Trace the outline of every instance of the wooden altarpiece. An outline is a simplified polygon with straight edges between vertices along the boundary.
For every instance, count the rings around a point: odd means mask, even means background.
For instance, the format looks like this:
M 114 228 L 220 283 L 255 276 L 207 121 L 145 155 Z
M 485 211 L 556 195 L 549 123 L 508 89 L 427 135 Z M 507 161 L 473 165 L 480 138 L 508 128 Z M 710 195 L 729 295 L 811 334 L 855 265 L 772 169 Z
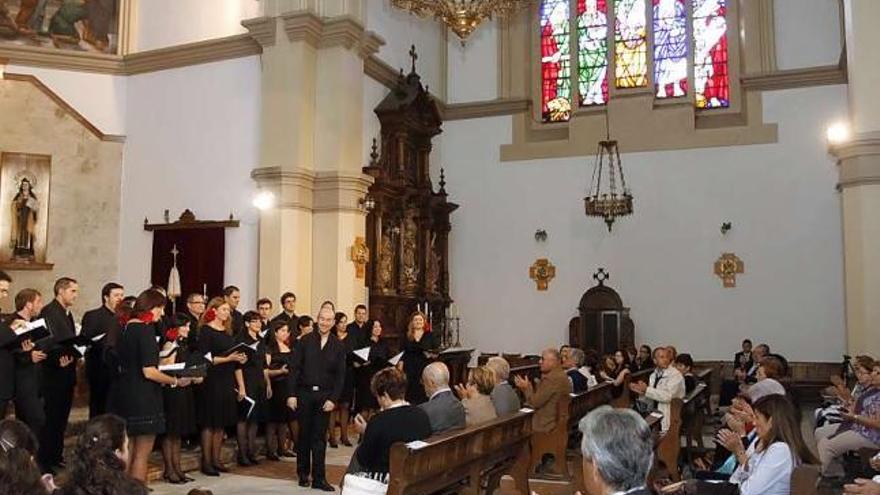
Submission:
M 374 110 L 381 124 L 381 153 L 374 144 L 371 163 L 362 170 L 375 179 L 368 192 L 372 207 L 367 218 L 367 245 L 373 255 L 367 267 L 366 279 L 371 317 L 383 322 L 385 336 L 395 348 L 404 341 L 409 316 L 420 307 L 424 310 L 426 302 L 430 310 L 431 324 L 437 345 L 443 349 L 452 345 L 444 334 L 444 315 L 452 301 L 449 294 L 448 251 L 448 236 L 451 229 L 450 215 L 459 206 L 448 201 L 442 170 L 438 191 L 434 190 L 430 175 L 430 155 L 433 137 L 441 133 L 442 120 L 437 105 L 423 85 L 415 69 L 415 55 L 413 51 L 413 70 L 405 76 L 402 69 L 396 86 Z

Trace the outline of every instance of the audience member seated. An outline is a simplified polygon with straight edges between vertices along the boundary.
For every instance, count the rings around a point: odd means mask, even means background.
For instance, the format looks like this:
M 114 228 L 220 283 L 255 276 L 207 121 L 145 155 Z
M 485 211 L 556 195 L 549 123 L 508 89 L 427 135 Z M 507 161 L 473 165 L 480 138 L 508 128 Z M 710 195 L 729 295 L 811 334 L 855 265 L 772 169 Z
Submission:
M 45 482 L 41 477 L 41 473 L 34 459 L 37 453 L 37 438 L 24 422 L 13 419 L 0 420 L 0 488 L 0 493 L 14 495 L 41 495 L 50 493 L 56 489 L 51 475 L 46 475 Z
M 494 372 L 495 385 L 490 396 L 494 406 L 497 416 L 501 416 L 517 412 L 521 406 L 519 397 L 509 382 L 510 367 L 508 362 L 504 358 L 495 356 L 490 358 L 485 365 Z
M 466 386 L 456 385 L 456 389 L 466 413 L 466 425 L 471 426 L 490 421 L 498 417 L 490 395 L 495 385 L 495 379 L 494 372 L 486 366 L 480 366 L 472 370 Z
M 572 393 L 571 383 L 562 368 L 559 353 L 556 349 L 548 349 L 542 352 L 540 363 L 541 378 L 536 387 L 526 378 L 515 376 L 515 385 L 524 393 L 526 405 L 534 410 L 532 421 L 533 432 L 548 432 L 553 430 L 556 425 L 558 403 L 562 395 Z
M 774 356 L 767 356 L 760 360 L 756 375 L 757 382 L 744 388 L 745 391 L 754 404 L 761 398 L 768 395 L 786 395 L 786 390 L 777 380 L 777 378 L 782 378 L 785 372 L 785 368 L 781 360 Z
M 389 473 L 389 455 L 393 443 L 427 439 L 432 433 L 430 420 L 424 410 L 419 407 L 410 405 L 404 400 L 406 392 L 406 378 L 403 372 L 394 368 L 385 368 L 375 374 L 371 381 L 371 390 L 377 399 L 381 411 L 371 418 L 368 424 L 359 414 L 355 418 L 355 428 L 361 435 L 361 442 L 354 455 L 352 461 L 355 466 L 350 467 L 349 471 L 383 475 Z
M 126 474 L 126 463 L 129 456 L 129 440 L 125 431 L 125 421 L 116 415 L 105 414 L 91 419 L 87 424 L 84 431 L 78 438 L 72 453 L 68 477 L 62 484 L 61 495 L 146 495 L 149 491 L 145 485 Z
M 760 361 L 769 354 L 770 350 L 768 344 L 760 344 L 752 349 L 752 357 L 751 366 L 747 369 L 738 368 L 734 362 L 734 375 L 733 379 L 723 380 L 719 402 L 719 406 L 729 406 L 733 398 L 740 392 L 740 388 L 742 384 L 749 384 L 757 382 L 757 373 Z
M 649 377 L 648 383 L 636 382 L 630 384 L 631 391 L 642 396 L 649 410 L 657 410 L 663 414 L 662 424 L 661 428 L 663 432 L 668 431 L 670 424 L 670 416 L 671 400 L 676 399 L 683 399 L 685 395 L 685 389 L 684 378 L 678 370 L 671 366 L 672 360 L 672 353 L 668 348 L 660 347 L 655 350 L 655 370 Z
M 721 441 L 736 457 L 738 466 L 730 478 L 731 483 L 739 485 L 739 495 L 789 495 L 791 491 L 790 484 L 793 470 L 802 463 L 815 463 L 815 457 L 805 444 L 793 405 L 784 395 L 771 394 L 764 397 L 754 403 L 754 422 L 758 440 L 749 447 L 744 449 L 740 434 L 727 430 L 722 430 L 719 435 Z M 716 493 L 713 487 L 712 493 Z
M 749 339 L 744 339 L 741 345 L 741 351 L 736 353 L 733 360 L 734 368 L 748 372 L 752 368 L 754 361 L 752 351 L 752 341 Z
M 844 380 L 838 375 L 834 375 L 829 378 L 833 385 L 825 392 L 832 397 L 820 408 L 816 409 L 815 416 L 816 428 L 831 424 L 839 424 L 842 420 L 841 414 L 846 408 L 848 404 L 853 404 L 858 396 L 871 384 L 873 378 L 871 372 L 874 366 L 874 361 L 871 357 L 862 355 L 855 358 L 853 367 L 856 379 L 856 383 L 852 390 L 848 389 Z
M 694 362 L 690 354 L 685 353 L 677 356 L 674 361 L 674 366 L 683 376 L 685 383 L 685 390 L 686 394 L 689 394 L 696 388 L 698 380 L 692 372 Z
M 866 479 L 857 479 L 852 483 L 844 486 L 844 495 L 880 495 L 880 475 L 875 475 L 872 480 Z M 880 471 L 880 454 L 876 454 L 870 461 L 872 468 L 876 471 Z
M 631 361 L 631 371 L 634 373 L 655 367 L 652 357 L 652 350 L 650 346 L 646 345 L 641 345 L 639 348 L 638 353 L 635 359 Z
M 613 395 L 614 398 L 620 397 L 623 390 L 623 384 L 627 376 L 631 373 L 629 367 L 630 363 L 626 352 L 619 350 L 612 355 L 607 355 L 602 358 L 602 366 L 600 367 L 599 376 L 604 382 L 612 384 L 614 388 Z
M 422 382 L 428 401 L 417 406 L 427 413 L 433 434 L 454 428 L 463 428 L 466 424 L 466 417 L 464 407 L 449 387 L 449 371 L 446 365 L 441 362 L 434 362 L 425 367 L 422 373 Z
M 729 413 L 725 419 L 725 426 L 727 430 L 736 434 L 740 439 L 744 449 L 748 450 L 757 439 L 757 431 L 754 424 L 754 412 L 751 406 L 751 400 L 745 395 L 741 395 L 734 398 Z M 695 458 L 694 465 L 697 470 L 695 474 L 695 479 L 727 481 L 737 467 L 737 459 L 720 440 L 723 436 L 719 431 L 716 435 L 716 447 L 713 461 L 708 461 L 703 458 Z
M 880 448 L 880 362 L 875 362 L 872 371 L 872 378 L 869 384 L 854 403 L 851 409 L 844 410 L 841 414 L 844 421 L 838 425 L 827 425 L 817 429 L 815 435 L 818 445 L 819 456 L 822 466 L 822 473 L 825 477 L 834 478 L 843 476 L 843 468 L 839 459 L 847 452 L 863 448 L 876 449 Z
M 587 391 L 591 387 L 596 386 L 597 382 L 596 376 L 593 373 L 591 367 L 585 366 L 585 352 L 578 348 L 570 348 L 566 354 L 562 356 L 562 365 L 565 370 L 572 387 L 573 393 L 579 393 Z
M 647 487 L 647 478 L 653 462 L 653 436 L 646 422 L 634 411 L 626 409 L 614 409 L 608 406 L 602 406 L 592 411 L 581 420 L 579 427 L 582 433 L 583 477 L 587 493 L 598 495 L 624 494 L 631 495 L 647 495 L 651 493 Z

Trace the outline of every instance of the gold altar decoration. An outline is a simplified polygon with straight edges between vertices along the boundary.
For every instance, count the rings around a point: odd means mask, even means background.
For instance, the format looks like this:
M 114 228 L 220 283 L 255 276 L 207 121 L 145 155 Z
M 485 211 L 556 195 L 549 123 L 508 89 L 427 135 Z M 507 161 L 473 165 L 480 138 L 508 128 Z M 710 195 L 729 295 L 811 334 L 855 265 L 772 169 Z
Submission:
M 351 260 L 354 262 L 356 270 L 356 278 L 361 279 L 365 279 L 366 266 L 370 258 L 370 253 L 365 241 L 365 238 L 360 236 L 355 238 L 354 244 L 351 246 L 350 251 Z
M 543 258 L 537 260 L 529 269 L 529 277 L 536 282 L 538 292 L 539 291 L 548 291 L 549 283 L 556 276 L 556 267 L 550 263 L 548 259 Z
M 744 273 L 744 262 L 733 253 L 723 253 L 719 259 L 714 263 L 714 273 L 722 280 L 724 288 L 732 288 L 736 287 L 736 275 Z
M 444 24 L 458 36 L 463 45 L 476 28 L 485 21 L 497 16 L 510 14 L 523 7 L 527 6 L 531 2 L 520 0 L 390 0 L 393 6 L 411 13 L 420 17 L 433 17 Z

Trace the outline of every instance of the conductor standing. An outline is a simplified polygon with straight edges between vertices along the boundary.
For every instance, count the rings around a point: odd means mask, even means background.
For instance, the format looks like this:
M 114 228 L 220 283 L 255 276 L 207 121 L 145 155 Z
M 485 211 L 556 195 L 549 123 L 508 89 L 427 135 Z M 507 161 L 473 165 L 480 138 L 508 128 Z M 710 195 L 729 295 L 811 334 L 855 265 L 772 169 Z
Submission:
M 318 331 L 307 334 L 300 340 L 298 352 L 294 354 L 292 377 L 289 381 L 290 386 L 287 403 L 291 409 L 297 410 L 300 427 L 297 445 L 297 465 L 299 485 L 305 487 L 309 485 L 309 477 L 312 476 L 311 488 L 331 492 L 336 490 L 327 482 L 325 467 L 326 437 L 330 413 L 336 407 L 344 385 L 346 357 L 344 347 L 330 331 L 334 324 L 334 311 L 329 307 L 323 307 L 317 318 Z

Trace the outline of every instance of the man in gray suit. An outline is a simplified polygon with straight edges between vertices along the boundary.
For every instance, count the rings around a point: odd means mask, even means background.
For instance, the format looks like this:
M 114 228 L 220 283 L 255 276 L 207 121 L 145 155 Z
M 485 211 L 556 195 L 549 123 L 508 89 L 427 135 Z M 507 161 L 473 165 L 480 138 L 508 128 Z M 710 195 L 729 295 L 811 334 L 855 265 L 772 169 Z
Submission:
M 464 407 L 449 387 L 449 370 L 443 362 L 435 362 L 425 367 L 422 374 L 422 383 L 429 400 L 417 406 L 426 412 L 430 421 L 432 433 L 437 433 L 454 428 L 464 428 L 466 424 Z

